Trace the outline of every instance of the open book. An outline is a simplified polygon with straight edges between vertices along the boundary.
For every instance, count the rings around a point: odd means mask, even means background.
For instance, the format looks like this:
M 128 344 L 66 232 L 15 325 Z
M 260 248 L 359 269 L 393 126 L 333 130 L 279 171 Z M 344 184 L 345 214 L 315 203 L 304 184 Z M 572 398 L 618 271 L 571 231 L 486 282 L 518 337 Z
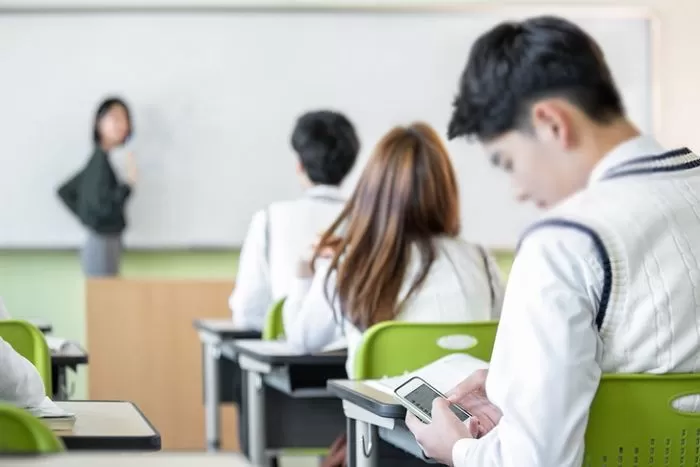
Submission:
M 272 355 L 281 356 L 297 356 L 304 355 L 304 352 L 290 345 L 284 340 L 272 340 L 268 341 L 262 340 L 252 342 L 250 347 L 254 347 L 257 351 Z M 312 355 L 318 355 L 338 352 L 347 349 L 347 341 L 343 338 L 339 338 L 316 352 L 311 352 Z
M 39 406 L 26 408 L 26 410 L 36 417 L 39 418 L 54 431 L 71 431 L 76 421 L 75 414 L 67 412 L 55 404 L 52 400 L 47 397 L 46 396 Z
M 66 349 L 70 347 L 71 343 L 68 339 L 59 337 L 51 336 L 44 336 L 46 342 L 49 349 L 52 353 L 56 353 Z
M 400 376 L 384 378 L 376 380 L 368 380 L 363 382 L 373 388 L 395 397 L 394 390 L 406 381 L 415 376 L 419 377 L 431 385 L 444 394 L 453 388 L 477 370 L 488 368 L 488 363 L 484 361 L 463 353 L 454 353 L 443 357 L 417 370 Z

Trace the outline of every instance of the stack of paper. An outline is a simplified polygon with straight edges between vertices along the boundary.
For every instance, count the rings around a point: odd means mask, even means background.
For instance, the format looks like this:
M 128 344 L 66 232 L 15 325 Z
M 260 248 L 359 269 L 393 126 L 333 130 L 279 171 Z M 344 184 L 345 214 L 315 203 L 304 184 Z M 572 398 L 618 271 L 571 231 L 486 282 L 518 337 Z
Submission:
M 26 410 L 36 417 L 39 418 L 54 431 L 71 431 L 76 421 L 75 414 L 67 412 L 56 405 L 52 400 L 47 397 L 46 396 L 39 406 L 27 408 Z
M 57 337 L 51 336 L 44 336 L 49 350 L 53 353 L 59 352 L 64 349 L 70 345 L 70 341 L 64 338 Z

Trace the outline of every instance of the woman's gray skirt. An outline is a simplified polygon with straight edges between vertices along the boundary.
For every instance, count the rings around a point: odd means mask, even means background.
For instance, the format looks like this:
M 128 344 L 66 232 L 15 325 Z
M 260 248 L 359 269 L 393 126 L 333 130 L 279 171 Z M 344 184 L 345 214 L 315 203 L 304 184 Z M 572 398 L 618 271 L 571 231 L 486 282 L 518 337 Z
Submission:
M 120 234 L 108 234 L 106 235 L 89 232 L 86 242 L 81 254 L 82 267 L 85 275 L 89 277 L 114 276 L 119 274 L 120 261 L 122 246 Z

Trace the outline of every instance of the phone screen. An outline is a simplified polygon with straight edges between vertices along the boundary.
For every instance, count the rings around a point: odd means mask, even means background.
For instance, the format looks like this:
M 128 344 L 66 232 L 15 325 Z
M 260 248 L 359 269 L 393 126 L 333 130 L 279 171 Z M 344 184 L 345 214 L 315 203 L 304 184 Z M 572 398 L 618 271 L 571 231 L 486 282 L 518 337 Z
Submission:
M 405 399 L 409 401 L 417 408 L 427 416 L 431 418 L 431 412 L 433 400 L 438 397 L 442 397 L 441 395 L 425 384 L 423 384 L 405 396 Z M 451 411 L 462 421 L 466 421 L 470 416 L 457 406 L 451 403 L 449 406 Z

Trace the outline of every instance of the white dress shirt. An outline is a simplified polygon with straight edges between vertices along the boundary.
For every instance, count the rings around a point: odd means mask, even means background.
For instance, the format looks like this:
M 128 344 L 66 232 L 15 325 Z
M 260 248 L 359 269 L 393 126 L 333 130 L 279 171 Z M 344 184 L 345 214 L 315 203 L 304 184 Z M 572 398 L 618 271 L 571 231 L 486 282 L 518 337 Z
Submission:
M 286 296 L 296 272 L 299 259 L 303 254 L 311 249 L 311 245 L 324 230 L 337 218 L 345 203 L 345 199 L 338 187 L 318 185 L 307 190 L 301 198 L 295 200 L 273 203 L 266 209 L 256 213 L 251 222 L 240 255 L 235 287 L 229 299 L 229 303 L 235 325 L 242 329 L 262 330 L 267 311 L 274 302 Z
M 498 332 L 486 385 L 488 398 L 503 411 L 503 416 L 496 428 L 479 440 L 463 439 L 454 445 L 452 454 L 455 467 L 565 467 L 582 465 L 584 449 L 584 438 L 590 406 L 598 387 L 602 372 L 616 371 L 615 364 L 602 364 L 604 351 L 615 341 L 615 332 L 608 336 L 605 348 L 595 321 L 603 291 L 603 266 L 600 255 L 591 237 L 575 229 L 546 226 L 532 231 L 523 241 L 511 271 Z M 622 144 L 600 161 L 591 174 L 589 186 L 599 182 L 612 168 L 633 159 L 666 152 L 652 138 L 639 137 Z M 625 364 L 655 371 L 656 356 L 644 362 L 628 360 L 645 358 L 631 351 Z M 608 309 L 610 315 L 616 311 Z
M 42 379 L 37 370 L 28 360 L 15 351 L 13 347 L 0 338 L 0 401 L 11 403 L 20 407 L 35 407 L 41 404 L 46 395 L 44 385 Z
M 502 305 L 503 289 L 501 274 L 491 256 L 482 249 L 461 239 L 444 237 L 435 239 L 436 258 L 423 284 L 403 306 L 395 320 L 411 322 L 465 322 L 497 319 Z M 327 290 L 324 286 L 330 262 L 326 261 L 318 265 L 313 278 L 298 278 L 285 303 L 283 314 L 286 339 L 289 345 L 302 352 L 316 352 L 344 336 L 348 347 L 348 361 L 346 367 L 349 378 L 353 376 L 354 356 L 364 333 L 347 320 L 340 317 L 340 307 L 338 301 L 332 306 L 326 298 L 326 290 L 331 298 L 335 290 L 335 275 L 331 275 Z M 405 297 L 420 270 L 420 256 L 415 247 L 399 295 L 400 301 Z

